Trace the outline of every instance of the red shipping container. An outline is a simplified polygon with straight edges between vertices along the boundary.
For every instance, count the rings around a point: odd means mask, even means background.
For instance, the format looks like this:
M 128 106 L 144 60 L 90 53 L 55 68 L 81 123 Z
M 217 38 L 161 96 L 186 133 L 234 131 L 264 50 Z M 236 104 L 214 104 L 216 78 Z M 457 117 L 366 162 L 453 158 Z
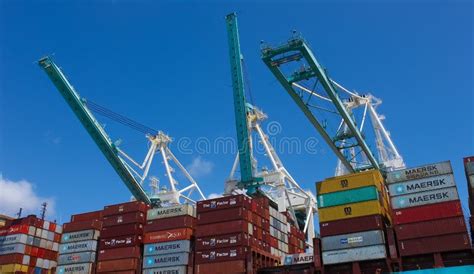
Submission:
M 148 221 L 144 227 L 144 232 L 149 232 L 165 230 L 179 228 L 194 228 L 196 224 L 196 218 L 193 217 L 188 215 L 184 215 L 186 216 L 181 216 L 173 217 L 169 218 L 159 219 Z
M 232 261 L 215 263 L 199 264 L 195 265 L 194 272 L 194 274 L 218 274 L 241 273 L 247 273 L 246 268 L 246 261 L 244 260 L 235 260 L 237 261 Z M 232 272 L 229 271 L 232 270 Z
M 78 214 L 72 215 L 71 218 L 71 222 L 77 222 L 93 220 L 99 220 L 102 218 L 103 212 L 104 211 L 101 210 L 97 211 L 89 212 Z
M 197 213 L 201 213 L 203 212 L 223 209 L 235 207 L 244 207 L 251 210 L 251 200 L 249 197 L 242 195 L 234 195 L 232 196 L 228 196 L 220 198 L 213 199 L 201 201 L 197 201 Z
M 231 233 L 233 234 L 220 235 L 216 236 L 202 237 L 196 238 L 195 245 L 195 250 L 201 250 L 218 248 L 222 248 L 234 246 L 251 246 L 251 238 L 245 233 Z
M 137 201 L 132 201 L 134 202 L 129 202 L 120 204 L 112 205 L 105 206 L 103 212 L 103 216 L 109 216 L 122 214 L 131 213 L 135 213 L 140 212 L 144 213 L 148 210 L 148 206 L 143 202 Z
M 128 236 L 122 236 L 105 239 L 101 239 L 99 245 L 99 249 L 104 249 L 117 248 L 128 247 L 139 246 L 143 241 L 143 239 L 141 235 L 130 235 Z
M 122 215 L 104 216 L 102 220 L 103 221 L 103 225 L 104 227 L 121 225 L 127 224 L 138 223 L 144 224 L 145 222 L 146 217 L 144 213 L 140 212 L 134 212 L 125 214 Z
M 103 227 L 101 231 L 101 235 L 99 235 L 103 238 L 106 238 L 122 236 L 127 235 L 143 235 L 143 227 L 145 227 L 141 224 L 135 223 L 131 223 L 133 224 L 129 224 L 117 226 Z
M 249 248 L 245 247 L 227 247 L 229 248 L 212 249 L 208 250 L 196 251 L 195 254 L 195 263 L 198 264 L 218 262 L 238 260 L 244 260 L 247 256 L 249 252 Z
M 17 254 L 12 254 L 0 255 L 0 265 L 9 264 L 22 264 L 23 262 L 24 255 L 23 254 L 19 254 L 15 253 Z
M 396 260 L 398 257 L 398 255 L 396 243 L 395 232 L 393 228 L 390 227 L 386 229 L 387 241 L 389 254 L 390 258 Z
M 434 204 L 420 206 L 397 210 L 393 210 L 392 215 L 392 220 L 395 225 L 418 222 L 452 217 L 459 216 L 463 215 L 462 209 L 460 201 L 452 201 Z
M 0 231 L 0 236 L 10 235 L 15 234 L 27 234 L 29 230 L 29 226 L 27 225 L 15 225 L 5 228 L 1 228 Z
M 193 230 L 189 228 L 179 228 L 177 229 L 173 229 L 161 231 L 151 232 L 145 233 L 144 239 L 144 243 L 154 243 L 171 241 L 184 240 L 188 240 L 192 237 L 193 233 Z
M 469 237 L 468 233 L 460 233 L 456 234 L 453 234 L 430 237 L 420 238 L 416 239 L 402 240 L 398 242 L 399 250 L 401 256 L 406 256 L 422 254 L 441 252 L 462 250 L 471 249 Z
M 254 228 L 252 224 L 246 221 L 238 220 L 239 221 L 234 221 L 218 223 L 213 224 L 201 225 L 196 227 L 196 237 L 200 237 L 220 235 L 232 233 L 243 232 L 253 235 L 254 233 Z
M 112 260 L 128 258 L 141 258 L 141 248 L 139 247 L 125 247 L 123 248 L 117 248 L 100 250 L 98 253 L 98 260 L 101 261 Z
M 135 258 L 130 258 L 128 259 L 122 259 L 105 261 L 97 262 L 97 270 L 96 268 L 97 273 L 106 272 L 110 272 L 117 273 L 117 271 L 131 270 L 135 270 L 139 269 L 140 265 L 140 260 Z
M 325 237 L 330 236 L 344 234 L 373 230 L 380 230 L 384 228 L 384 224 L 382 215 L 373 215 L 369 216 L 366 216 L 347 219 L 334 221 L 330 222 L 320 223 L 320 233 L 321 237 Z
M 200 225 L 230 221 L 235 220 L 241 220 L 252 221 L 252 212 L 248 209 L 241 207 L 237 207 L 235 208 L 230 208 L 205 212 L 197 214 L 197 224 Z
M 78 222 L 67 223 L 63 224 L 63 233 L 65 233 L 79 231 L 91 229 L 100 230 L 102 227 L 102 222 L 98 220 L 90 220 L 86 221 Z
M 401 240 L 418 238 L 434 236 L 448 234 L 463 233 L 467 233 L 467 228 L 463 216 L 459 217 L 449 218 L 421 222 L 404 224 L 395 226 L 395 230 L 398 240 Z

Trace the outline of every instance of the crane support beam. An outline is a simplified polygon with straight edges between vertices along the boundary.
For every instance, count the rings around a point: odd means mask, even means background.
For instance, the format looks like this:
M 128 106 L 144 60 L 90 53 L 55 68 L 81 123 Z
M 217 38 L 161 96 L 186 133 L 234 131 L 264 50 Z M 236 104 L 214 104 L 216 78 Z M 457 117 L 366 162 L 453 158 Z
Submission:
M 231 72 L 233 92 L 235 119 L 237 135 L 240 168 L 241 178 L 239 186 L 247 189 L 247 193 L 251 194 L 255 193 L 258 187 L 263 180 L 260 178 L 255 178 L 252 165 L 251 143 L 247 115 L 247 108 L 245 96 L 242 62 L 242 56 L 240 48 L 237 19 L 236 13 L 232 13 L 226 16 L 226 22 L 228 37 L 229 51 Z
M 365 154 L 370 163 L 372 168 L 379 169 L 379 165 L 360 132 L 350 114 L 339 97 L 330 79 L 327 75 L 325 71 L 320 65 L 312 52 L 304 40 L 300 38 L 294 38 L 282 46 L 274 48 L 266 47 L 262 49 L 262 59 L 277 79 L 282 85 L 317 130 L 346 168 L 352 173 L 356 171 L 352 166 L 349 160 L 345 157 L 332 139 L 293 87 L 293 83 L 298 81 L 310 79 L 312 76 L 317 78 L 323 87 L 335 107 L 350 130 L 358 145 Z M 281 59 L 280 55 L 289 54 L 293 55 L 299 52 L 310 67 L 301 72 L 297 73 L 287 79 L 279 67 L 279 62 L 275 62 L 274 59 Z
M 112 142 L 104 130 L 84 104 L 83 100 L 76 92 L 63 73 L 50 57 L 45 57 L 39 60 L 39 64 L 50 78 L 76 116 L 82 124 L 94 141 L 109 162 L 135 198 L 150 205 L 151 201 L 143 188 L 130 172 L 127 167 L 118 155 L 118 150 Z

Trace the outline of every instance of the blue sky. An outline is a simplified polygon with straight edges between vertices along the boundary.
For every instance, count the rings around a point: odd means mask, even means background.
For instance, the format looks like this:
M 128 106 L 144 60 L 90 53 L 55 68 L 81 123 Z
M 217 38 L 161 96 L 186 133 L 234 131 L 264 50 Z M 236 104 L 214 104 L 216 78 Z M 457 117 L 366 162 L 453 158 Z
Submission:
M 87 2 L 75 1 L 40 1 L 33 3 L 22 1 L 0 1 L 0 171 L 5 181 L 14 182 L 24 181 L 27 191 L 19 191 L 20 202 L 35 212 L 38 201 L 47 199 L 55 204 L 54 217 L 65 222 L 72 213 L 100 209 L 105 205 L 125 201 L 130 197 L 128 191 L 69 109 L 48 78 L 35 63 L 43 55 L 52 54 L 81 95 L 150 126 L 164 131 L 177 139 L 185 137 L 194 141 L 200 138 L 234 137 L 235 133 L 226 33 L 224 16 L 233 11 L 238 11 L 242 50 L 246 59 L 254 103 L 281 125 L 281 132 L 274 137 L 319 138 L 318 153 L 282 153 L 281 157 L 287 168 L 304 187 L 314 189 L 314 182 L 333 175 L 336 160 L 313 128 L 273 77 L 260 59 L 259 45 L 261 40 L 274 44 L 286 41 L 293 29 L 300 31 L 312 47 L 319 60 L 330 72 L 332 77 L 351 89 L 369 91 L 384 101 L 379 111 L 387 117 L 385 124 L 408 165 L 413 166 L 451 159 L 465 209 L 467 205 L 466 183 L 462 165 L 462 157 L 474 154 L 473 73 L 473 8 L 470 2 L 369 2 L 276 3 L 271 5 L 267 2 L 251 3 L 184 2 L 114 1 Z M 176 154 L 187 167 L 195 160 L 204 170 L 196 178 L 206 194 L 222 192 L 224 181 L 230 170 L 234 155 L 227 153 L 195 153 Z M 113 139 L 123 138 L 125 146 L 139 159 L 145 152 L 146 140 L 139 134 L 121 129 L 105 121 Z M 176 141 L 170 148 L 177 150 Z

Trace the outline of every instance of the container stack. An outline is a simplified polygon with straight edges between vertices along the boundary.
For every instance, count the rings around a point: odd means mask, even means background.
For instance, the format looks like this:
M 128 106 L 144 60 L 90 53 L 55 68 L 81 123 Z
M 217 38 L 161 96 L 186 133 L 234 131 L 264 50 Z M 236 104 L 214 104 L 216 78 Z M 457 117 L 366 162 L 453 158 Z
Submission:
M 57 263 L 58 249 L 62 231 L 62 226 L 40 219 L 33 215 L 27 216 L 29 217 L 13 220 L 8 220 L 0 230 L 0 273 L 54 273 Z
M 99 245 L 99 252 L 96 273 L 110 273 L 133 274 L 141 273 L 143 234 L 143 227 L 145 223 L 148 206 L 144 202 L 135 201 L 121 204 L 106 206 L 103 211 L 103 226 L 101 232 L 101 237 Z
M 289 232 L 288 236 L 289 240 L 288 247 L 288 253 L 291 254 L 295 254 L 304 253 L 305 251 L 305 236 L 304 232 L 301 231 L 294 222 L 290 222 L 289 225 Z M 288 215 L 290 214 L 287 214 L 287 218 L 290 219 Z
M 467 183 L 468 195 L 469 195 L 468 202 L 471 215 L 469 219 L 470 226 L 471 238 L 474 243 L 474 219 L 472 215 L 474 211 L 474 156 L 470 156 L 472 157 L 465 157 L 463 163 L 464 161 L 464 166 Z
M 358 273 L 362 272 L 373 273 L 379 268 L 382 272 L 392 271 L 390 257 L 386 247 L 386 227 L 390 220 L 388 196 L 381 173 L 374 170 L 330 178 L 316 184 L 319 211 L 322 257 L 326 273 Z
M 286 214 L 279 212 L 277 208 L 271 206 L 269 207 L 270 217 L 270 247 L 271 245 L 270 253 L 275 256 L 279 257 L 283 257 L 289 253 L 289 231 L 288 218 Z
M 270 254 L 271 246 L 270 242 L 272 238 L 271 231 L 269 201 L 266 197 L 251 199 L 243 195 L 237 195 L 197 202 L 197 216 L 195 258 L 195 266 L 194 270 L 196 274 L 255 273 L 256 269 L 273 266 L 279 262 L 279 258 Z M 278 248 L 278 241 L 273 243 L 272 248 Z
M 102 224 L 102 211 L 95 211 L 71 216 L 71 222 L 63 224 L 64 231 L 61 237 L 61 242 L 59 250 L 58 265 L 57 273 L 66 274 L 81 273 L 85 274 L 90 273 L 95 273 L 96 259 L 99 235 Z
M 387 174 L 387 183 L 391 199 L 391 205 L 393 209 L 393 217 L 395 234 L 398 242 L 398 250 L 400 254 L 403 270 L 424 268 L 441 267 L 447 264 L 463 264 L 470 260 L 469 255 L 471 247 L 470 241 L 450 162 L 448 161 L 391 172 Z
M 193 253 L 194 241 L 193 237 L 196 220 L 195 208 L 191 205 L 185 204 L 163 208 L 149 209 L 147 215 L 147 222 L 145 226 L 143 270 L 144 274 L 170 273 L 183 274 L 193 274 L 194 255 Z

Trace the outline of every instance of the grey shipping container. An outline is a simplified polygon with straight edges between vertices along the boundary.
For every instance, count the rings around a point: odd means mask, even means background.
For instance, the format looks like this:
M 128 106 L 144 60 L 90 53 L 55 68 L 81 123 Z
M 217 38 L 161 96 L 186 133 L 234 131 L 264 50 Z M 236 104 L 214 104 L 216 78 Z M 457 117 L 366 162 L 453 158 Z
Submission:
M 474 189 L 474 175 L 469 175 L 468 178 L 468 185 L 469 187 Z
M 33 245 L 34 237 L 26 234 L 12 234 L 14 235 L 1 236 L 0 239 L 0 246 L 8 245 L 13 244 L 17 244 L 19 243 L 29 245 Z
M 0 246 L 0 255 L 2 255 L 16 253 L 24 254 L 26 246 L 23 244 L 13 244 L 11 245 L 4 245 Z
M 191 251 L 190 246 L 190 241 L 188 240 L 181 240 L 179 241 L 175 241 L 158 243 L 146 244 L 144 247 L 144 256 L 157 255 L 168 254 L 170 253 L 189 252 Z
M 56 270 L 56 273 L 67 274 L 87 274 L 92 273 L 93 269 L 93 264 L 91 263 L 84 263 L 82 264 L 74 264 L 58 266 Z
M 93 240 L 97 240 L 100 234 L 101 233 L 97 230 L 89 229 L 90 230 L 85 230 L 81 231 L 66 233 L 62 235 L 61 239 L 61 243 L 67 243 L 80 241 Z
M 386 252 L 385 245 L 375 245 L 373 246 L 361 247 L 357 248 L 353 248 L 340 250 L 328 251 L 322 252 L 323 264 L 327 265 L 357 261 L 361 261 L 379 259 L 386 258 Z
M 59 248 L 59 252 L 60 254 L 73 253 L 91 251 L 96 251 L 97 247 L 97 241 L 93 240 L 87 240 L 89 241 L 77 242 L 62 244 L 60 244 Z
M 163 267 L 157 268 L 145 269 L 141 272 L 144 274 L 186 274 L 187 272 L 187 266 L 172 266 L 170 267 Z
M 183 253 L 176 253 L 163 255 L 149 256 L 145 257 L 143 260 L 143 268 L 150 268 L 165 267 L 174 266 L 187 265 L 189 261 L 189 258 L 190 254 L 185 252 L 181 252 Z
M 164 218 L 180 216 L 185 215 L 189 215 L 195 217 L 196 217 L 196 214 L 195 209 L 192 205 L 186 204 L 182 205 L 175 206 L 162 208 L 151 209 L 147 211 L 147 220 L 161 219 Z
M 400 183 L 396 183 L 388 185 L 389 191 L 390 196 L 394 196 L 403 195 L 407 194 L 433 190 L 438 189 L 449 187 L 456 186 L 453 174 L 447 174 L 438 176 L 419 179 L 407 181 Z
M 336 250 L 348 248 L 362 247 L 367 246 L 385 244 L 385 239 L 384 234 L 382 230 L 373 230 L 371 231 L 359 232 L 355 233 L 324 237 L 321 238 L 322 250 L 325 251 Z
M 468 176 L 469 175 L 474 175 L 474 162 L 466 162 L 465 165 L 465 170 Z
M 391 204 L 393 209 L 407 208 L 417 206 L 437 203 L 450 201 L 454 200 L 458 200 L 458 194 L 455 186 L 449 188 L 439 189 L 431 191 L 427 191 L 418 193 L 399 196 L 393 197 L 391 199 Z
M 434 176 L 452 173 L 452 169 L 450 161 L 444 161 L 446 162 L 435 163 L 417 167 L 400 170 L 395 171 L 387 173 L 386 183 L 389 184 L 404 181 L 424 178 Z
M 95 252 L 82 252 L 80 253 L 74 253 L 59 255 L 58 260 L 58 265 L 76 264 L 81 263 L 90 263 L 95 262 L 96 254 Z

